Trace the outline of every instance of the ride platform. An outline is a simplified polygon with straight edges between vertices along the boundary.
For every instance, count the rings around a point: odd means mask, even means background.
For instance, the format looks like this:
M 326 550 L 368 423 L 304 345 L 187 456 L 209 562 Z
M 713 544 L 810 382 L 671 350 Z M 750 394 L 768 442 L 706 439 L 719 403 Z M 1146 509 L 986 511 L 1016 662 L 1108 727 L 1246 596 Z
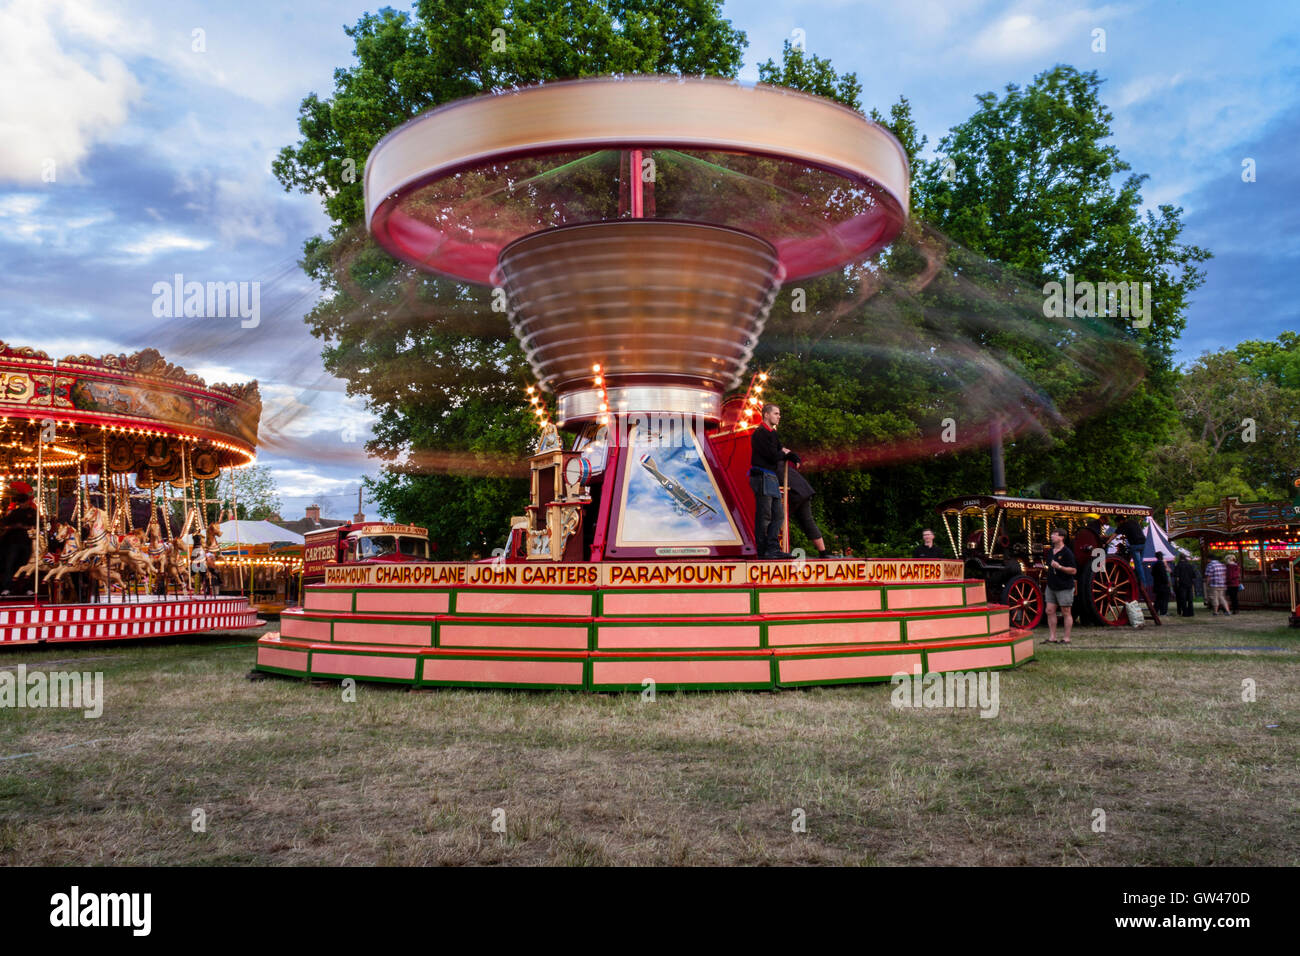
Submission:
M 172 597 L 141 596 L 138 601 L 133 597 L 125 602 L 75 603 L 56 604 L 9 601 L 0 604 L 0 647 L 24 644 L 122 640 L 131 640 L 196 633 L 207 631 L 244 629 L 260 625 L 256 610 L 241 596 L 194 596 Z
M 734 562 L 519 564 L 506 563 L 366 565 L 327 569 L 325 583 L 306 587 L 304 607 L 283 612 L 280 632 L 258 640 L 256 669 L 291 676 L 331 679 L 353 678 L 415 685 L 625 691 L 717 689 L 771 690 L 777 687 L 888 681 L 893 675 L 1012 668 L 1034 657 L 1033 633 L 1010 627 L 1007 607 L 987 602 L 984 581 L 965 580 L 961 562 L 924 560 L 819 560 L 791 562 Z

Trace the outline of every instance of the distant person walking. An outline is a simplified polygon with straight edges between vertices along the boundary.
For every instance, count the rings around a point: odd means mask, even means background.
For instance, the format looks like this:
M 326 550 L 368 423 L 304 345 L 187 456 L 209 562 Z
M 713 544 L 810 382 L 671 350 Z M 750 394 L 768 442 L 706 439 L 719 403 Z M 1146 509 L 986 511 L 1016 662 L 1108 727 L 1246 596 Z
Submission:
M 1155 607 L 1156 613 L 1161 616 L 1168 615 L 1168 604 L 1171 590 L 1169 574 L 1163 553 L 1156 550 L 1155 555 L 1156 561 L 1153 567 L 1153 572 Z
M 1186 555 L 1180 554 L 1174 569 L 1174 583 L 1177 609 L 1179 616 L 1194 617 L 1194 610 L 1196 583 L 1196 572 L 1195 565 L 1187 559 Z
M 1212 614 L 1218 615 L 1220 605 L 1226 615 L 1231 615 L 1231 611 L 1227 603 L 1225 595 L 1227 572 L 1226 565 L 1215 556 L 1211 556 L 1205 570 L 1205 587 L 1207 597 Z
M 1074 601 L 1077 564 L 1070 549 L 1065 546 L 1066 532 L 1059 527 L 1051 532 L 1051 547 L 1046 557 L 1048 567 L 1045 597 L 1049 634 L 1048 643 L 1070 644 L 1073 620 L 1072 609 Z M 1064 613 L 1064 638 L 1058 642 L 1056 638 L 1056 616 L 1059 607 Z
M 922 544 L 918 545 L 914 550 L 913 557 L 919 559 L 938 559 L 943 557 L 941 550 L 935 543 L 935 534 L 932 529 L 927 528 L 922 531 Z
M 1235 555 L 1229 554 L 1226 559 L 1226 597 L 1232 613 L 1236 614 L 1239 610 L 1238 598 L 1242 585 L 1242 570 Z

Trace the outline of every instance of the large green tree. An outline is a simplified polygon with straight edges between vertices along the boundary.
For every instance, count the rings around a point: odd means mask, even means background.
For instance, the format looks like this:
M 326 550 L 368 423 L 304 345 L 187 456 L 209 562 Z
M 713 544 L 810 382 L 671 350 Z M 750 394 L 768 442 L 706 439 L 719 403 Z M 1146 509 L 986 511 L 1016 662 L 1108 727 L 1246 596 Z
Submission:
M 647 73 L 736 76 L 747 39 L 721 16 L 719 0 L 419 0 L 412 15 L 387 9 L 364 16 L 346 32 L 354 39 L 354 64 L 335 71 L 332 96 L 307 95 L 299 114 L 300 142 L 281 151 L 272 168 L 284 187 L 319 195 L 333 222 L 329 234 L 307 241 L 303 266 L 327 293 L 306 321 L 323 343 L 326 369 L 345 380 L 350 394 L 361 394 L 379 418 L 369 448 L 390 464 L 370 489 L 384 514 L 428 525 L 444 556 L 483 553 L 504 538 L 509 518 L 527 499 L 520 465 L 534 431 L 520 396 L 527 377 L 522 355 L 501 316 L 491 311 L 488 291 L 424 275 L 390 258 L 369 239 L 363 227 L 363 173 L 367 153 L 384 134 L 417 114 L 454 99 L 549 80 L 605 74 Z

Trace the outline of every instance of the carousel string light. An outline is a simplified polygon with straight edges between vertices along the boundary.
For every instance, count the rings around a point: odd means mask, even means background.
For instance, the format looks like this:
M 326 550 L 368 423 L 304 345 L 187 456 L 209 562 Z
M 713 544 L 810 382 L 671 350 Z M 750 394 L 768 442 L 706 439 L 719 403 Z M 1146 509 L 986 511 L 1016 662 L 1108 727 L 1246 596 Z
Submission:
M 601 364 L 597 363 L 592 366 L 593 376 L 593 382 L 600 394 L 600 399 L 598 424 L 607 425 L 609 420 L 609 400 Z
M 764 401 L 762 395 L 769 375 L 765 372 L 756 372 L 751 378 L 742 406 L 740 425 L 741 430 L 757 427 Z
M 525 390 L 529 398 L 529 402 L 539 428 L 544 428 L 548 423 L 548 408 L 539 388 L 529 385 Z

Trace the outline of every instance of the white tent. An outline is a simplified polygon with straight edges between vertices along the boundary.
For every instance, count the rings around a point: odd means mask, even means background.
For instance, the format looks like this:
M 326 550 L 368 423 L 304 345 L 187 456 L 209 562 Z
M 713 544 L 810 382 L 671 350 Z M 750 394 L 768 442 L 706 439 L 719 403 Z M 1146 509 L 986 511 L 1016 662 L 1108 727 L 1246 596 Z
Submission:
M 1166 531 L 1151 517 L 1147 517 L 1145 529 L 1146 540 L 1143 549 L 1143 562 L 1149 564 L 1156 562 L 1155 552 L 1159 551 L 1163 554 L 1166 561 L 1174 561 L 1180 553 L 1191 559 L 1192 554 L 1174 543 L 1169 537 Z M 1118 541 L 1113 539 L 1108 548 L 1109 553 L 1114 553 L 1118 547 Z
M 303 545 L 304 536 L 264 520 L 253 521 L 247 520 L 223 522 L 218 526 L 221 532 L 219 543 L 220 549 L 232 549 L 239 545 L 248 545 L 285 543 Z

